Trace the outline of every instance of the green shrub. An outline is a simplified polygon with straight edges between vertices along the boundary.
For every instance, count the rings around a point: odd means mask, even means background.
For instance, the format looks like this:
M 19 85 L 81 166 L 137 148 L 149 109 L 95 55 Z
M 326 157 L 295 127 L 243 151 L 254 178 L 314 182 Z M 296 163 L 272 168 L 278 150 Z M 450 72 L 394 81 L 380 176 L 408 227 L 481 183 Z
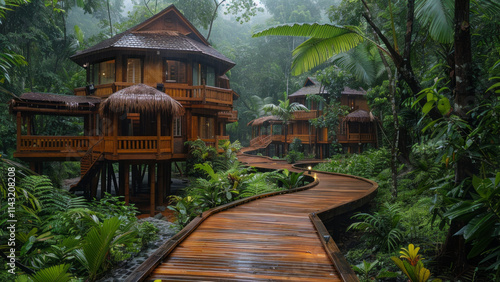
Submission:
M 399 244 L 404 238 L 404 233 L 400 221 L 401 217 L 399 208 L 395 205 L 391 205 L 386 203 L 380 211 L 372 214 L 364 213 L 359 213 L 353 216 L 352 218 L 363 220 L 362 221 L 351 224 L 347 230 L 354 229 L 359 230 L 364 232 L 363 237 L 364 239 L 377 248 L 390 251 L 398 248 Z
M 303 153 L 291 150 L 292 151 L 289 151 L 285 158 L 289 164 L 292 164 L 305 158 Z

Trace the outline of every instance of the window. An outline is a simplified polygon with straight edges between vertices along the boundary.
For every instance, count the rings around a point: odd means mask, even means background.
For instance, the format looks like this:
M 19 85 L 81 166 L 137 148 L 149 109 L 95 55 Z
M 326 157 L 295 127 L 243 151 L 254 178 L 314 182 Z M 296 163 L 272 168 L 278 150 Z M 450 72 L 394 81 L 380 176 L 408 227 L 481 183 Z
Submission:
M 182 136 L 182 122 L 181 117 L 175 117 L 173 121 L 173 135 L 176 136 Z
M 126 82 L 135 83 L 141 83 L 142 81 L 142 69 L 141 65 L 142 65 L 141 59 L 137 58 L 129 58 L 127 59 Z
M 215 73 L 215 69 L 211 67 L 197 63 L 193 64 L 193 85 L 202 85 L 215 86 L 216 77 Z
M 187 83 L 186 67 L 186 63 L 181 61 L 171 60 L 165 60 L 164 65 L 164 81 L 166 82 L 179 83 Z
M 94 64 L 91 67 L 92 76 L 94 84 L 98 84 L 96 85 L 103 84 L 112 83 L 116 81 L 115 78 L 115 60 L 108 60 L 110 61 L 105 61 L 100 63 Z
M 214 139 L 215 137 L 214 122 L 214 118 L 200 116 L 199 119 L 199 137 L 203 139 Z

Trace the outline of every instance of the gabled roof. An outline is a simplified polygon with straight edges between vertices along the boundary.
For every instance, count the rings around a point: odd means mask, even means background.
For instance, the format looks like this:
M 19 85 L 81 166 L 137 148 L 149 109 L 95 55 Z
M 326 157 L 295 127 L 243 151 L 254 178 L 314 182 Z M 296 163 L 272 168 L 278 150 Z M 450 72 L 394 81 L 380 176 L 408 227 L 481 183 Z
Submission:
M 297 91 L 288 96 L 291 97 L 295 97 L 308 95 L 313 94 L 327 94 L 327 92 L 323 86 L 317 81 L 313 78 L 312 77 L 308 77 L 305 82 L 303 87 Z
M 207 55 L 228 65 L 228 69 L 235 65 L 232 61 L 211 47 L 207 41 L 203 36 L 177 9 L 174 5 L 170 6 L 147 20 L 123 32 L 101 42 L 85 50 L 78 52 L 70 58 L 80 65 L 85 64 L 88 56 L 98 53 L 115 49 L 128 49 L 163 50 L 192 53 L 198 53 Z

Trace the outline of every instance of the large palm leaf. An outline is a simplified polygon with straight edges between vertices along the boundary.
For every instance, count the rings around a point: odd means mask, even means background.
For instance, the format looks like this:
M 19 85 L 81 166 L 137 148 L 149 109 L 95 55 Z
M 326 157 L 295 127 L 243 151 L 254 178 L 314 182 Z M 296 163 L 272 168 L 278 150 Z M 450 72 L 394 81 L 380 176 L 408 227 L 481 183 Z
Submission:
M 435 40 L 442 43 L 452 43 L 454 35 L 453 19 L 454 15 L 454 0 L 416 0 L 416 17 L 422 24 L 428 26 L 429 35 Z
M 361 81 L 365 82 L 366 84 L 370 85 L 378 78 L 385 73 L 385 69 L 374 45 L 365 41 L 365 42 L 350 50 L 336 55 L 332 57 L 332 63 L 341 68 L 348 70 L 358 78 Z
M 254 34 L 253 37 L 267 36 L 271 35 L 286 36 L 290 36 L 311 37 L 296 48 L 293 53 L 294 59 L 292 66 L 292 74 L 296 75 L 307 71 L 325 62 L 334 55 L 339 53 L 348 51 L 363 41 L 363 37 L 361 31 L 355 27 L 347 26 L 340 26 L 329 24 L 316 24 L 297 24 L 276 26 Z

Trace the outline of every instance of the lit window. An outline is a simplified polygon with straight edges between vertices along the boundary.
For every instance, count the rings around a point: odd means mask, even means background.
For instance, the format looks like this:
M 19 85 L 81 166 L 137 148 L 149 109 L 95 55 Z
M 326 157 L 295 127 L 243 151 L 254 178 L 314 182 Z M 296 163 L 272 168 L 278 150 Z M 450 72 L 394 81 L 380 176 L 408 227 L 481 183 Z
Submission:
M 93 78 L 93 82 L 98 85 L 100 84 L 104 84 L 111 83 L 115 82 L 115 60 L 111 60 L 107 61 L 95 64 L 92 65 Z
M 127 61 L 127 77 L 126 81 L 132 83 L 141 83 L 142 81 L 141 60 L 142 59 L 136 58 L 128 58 Z

